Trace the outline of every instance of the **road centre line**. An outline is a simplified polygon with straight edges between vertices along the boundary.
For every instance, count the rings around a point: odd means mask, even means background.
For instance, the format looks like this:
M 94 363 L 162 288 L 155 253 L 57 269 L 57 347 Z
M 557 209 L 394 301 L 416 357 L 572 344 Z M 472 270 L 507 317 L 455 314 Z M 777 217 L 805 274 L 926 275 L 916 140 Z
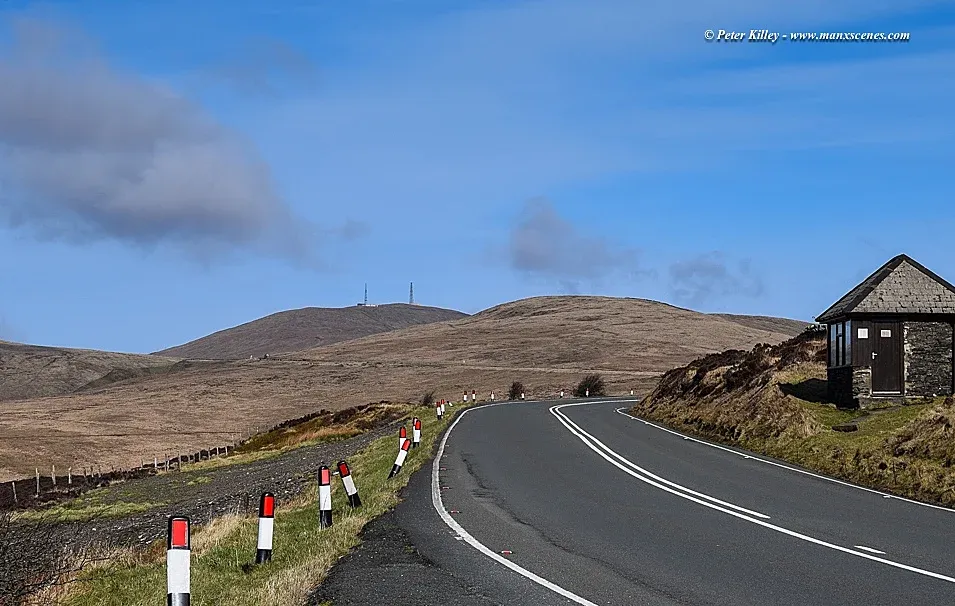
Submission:
M 704 440 L 685 435 L 679 432 L 624 412 L 625 408 L 619 408 L 614 411 L 631 419 L 660 430 L 706 446 L 732 453 L 738 456 L 809 476 L 859 490 L 879 495 L 887 499 L 892 499 L 920 506 L 944 511 L 950 513 L 955 513 L 955 509 L 914 500 L 887 493 L 834 478 L 822 475 L 755 456 Z
M 886 559 L 860 551 L 841 546 L 778 526 L 765 521 L 670 488 L 630 469 L 612 458 L 604 450 L 614 455 L 618 459 L 624 458 L 608 448 L 565 415 L 560 409 L 571 406 L 602 403 L 606 402 L 585 402 L 553 406 L 549 410 L 569 431 L 589 448 L 606 460 L 626 473 L 643 482 L 649 484 L 680 497 L 743 520 L 798 539 L 834 550 L 881 563 L 900 569 L 948 582 L 955 583 L 955 578 L 949 576 Z M 595 444 L 601 444 L 603 451 Z

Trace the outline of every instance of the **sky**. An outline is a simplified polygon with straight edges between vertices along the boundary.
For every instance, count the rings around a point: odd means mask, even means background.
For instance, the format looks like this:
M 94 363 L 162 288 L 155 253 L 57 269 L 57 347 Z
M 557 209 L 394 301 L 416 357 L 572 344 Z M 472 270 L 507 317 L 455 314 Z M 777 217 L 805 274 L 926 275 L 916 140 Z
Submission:
M 797 3 L 675 1 L 653 6 L 628 0 L 478 0 L 226 1 L 79 0 L 42 3 L 0 0 L 0 340 L 148 353 L 288 308 L 354 305 L 368 283 L 370 303 L 405 302 L 413 281 L 416 302 L 472 313 L 506 301 L 548 294 L 588 294 L 648 298 L 702 311 L 774 315 L 810 320 L 892 256 L 906 253 L 955 282 L 955 172 L 955 1 L 809 0 Z M 707 42 L 707 29 L 748 32 L 908 32 L 909 42 Z

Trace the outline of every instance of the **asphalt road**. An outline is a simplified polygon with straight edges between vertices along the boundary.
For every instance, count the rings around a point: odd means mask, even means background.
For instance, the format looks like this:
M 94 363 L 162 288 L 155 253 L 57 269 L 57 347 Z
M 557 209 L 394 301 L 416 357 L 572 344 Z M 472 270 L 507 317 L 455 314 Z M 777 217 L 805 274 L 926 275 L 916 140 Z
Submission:
M 690 439 L 621 414 L 626 401 L 576 403 L 562 402 L 501 404 L 467 411 L 447 435 L 441 458 L 414 476 L 392 520 L 424 574 L 416 574 L 411 562 L 389 583 L 407 604 L 732 604 L 736 605 L 879 604 L 955 604 L 955 511 L 910 502 L 774 464 L 769 460 Z M 365 572 L 386 578 L 380 561 Z M 364 603 L 355 596 L 335 604 Z M 351 582 L 362 582 L 357 572 Z

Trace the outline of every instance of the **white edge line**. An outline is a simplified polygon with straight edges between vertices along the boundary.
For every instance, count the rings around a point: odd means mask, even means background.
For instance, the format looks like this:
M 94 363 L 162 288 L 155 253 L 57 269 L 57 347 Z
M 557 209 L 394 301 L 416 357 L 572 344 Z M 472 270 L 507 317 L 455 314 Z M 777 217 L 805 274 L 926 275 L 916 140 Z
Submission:
M 615 452 L 595 437 L 582 429 L 578 424 L 572 422 L 574 427 L 594 443 L 625 465 L 659 482 L 682 491 L 732 509 L 763 519 L 770 519 L 770 516 L 721 500 L 717 498 L 691 489 L 684 486 L 661 477 L 637 465 Z M 552 410 L 575 406 L 586 405 L 590 403 L 582 402 L 555 406 L 550 409 Z
M 666 432 L 682 437 L 686 440 L 691 440 L 697 443 L 728 452 L 755 461 L 785 469 L 844 486 L 880 495 L 888 499 L 893 499 L 920 506 L 945 511 L 949 513 L 955 513 L 955 509 L 914 500 L 887 493 L 834 478 L 818 474 L 765 459 L 714 443 L 685 435 L 679 432 L 632 415 L 626 412 L 624 408 L 618 408 L 614 412 Z
M 885 555 L 886 552 L 882 551 L 872 548 L 860 545 L 855 545 L 854 548 L 876 554 L 880 554 Z
M 526 578 L 578 604 L 586 606 L 598 606 L 598 605 L 559 586 L 525 569 L 491 550 L 472 536 L 446 511 L 440 494 L 439 469 L 439 463 L 444 453 L 445 446 L 452 431 L 458 422 L 470 411 L 513 402 L 498 402 L 469 408 L 460 413 L 446 431 L 432 464 L 432 501 L 435 509 L 447 526 L 457 533 L 457 539 L 465 541 L 481 553 Z
M 904 564 L 814 538 L 741 513 L 676 491 L 645 478 L 612 459 L 579 433 L 573 429 L 574 423 L 559 410 L 562 406 L 553 406 L 550 411 L 566 428 L 589 448 L 606 460 L 626 473 L 645 483 L 650 484 L 683 498 L 743 520 L 798 539 L 862 558 L 882 563 L 900 569 L 945 581 L 955 584 L 955 578 Z

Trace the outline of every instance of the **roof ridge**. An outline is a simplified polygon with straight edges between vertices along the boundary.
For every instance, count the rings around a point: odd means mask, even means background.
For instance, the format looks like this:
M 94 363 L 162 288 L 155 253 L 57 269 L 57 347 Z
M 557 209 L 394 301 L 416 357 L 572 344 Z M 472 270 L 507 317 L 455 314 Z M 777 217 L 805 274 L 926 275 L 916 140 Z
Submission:
M 955 286 L 942 278 L 906 254 L 902 253 L 895 256 L 881 266 L 828 308 L 816 318 L 817 322 L 825 322 L 839 316 L 852 312 L 877 288 L 905 262 L 934 282 L 955 295 Z

